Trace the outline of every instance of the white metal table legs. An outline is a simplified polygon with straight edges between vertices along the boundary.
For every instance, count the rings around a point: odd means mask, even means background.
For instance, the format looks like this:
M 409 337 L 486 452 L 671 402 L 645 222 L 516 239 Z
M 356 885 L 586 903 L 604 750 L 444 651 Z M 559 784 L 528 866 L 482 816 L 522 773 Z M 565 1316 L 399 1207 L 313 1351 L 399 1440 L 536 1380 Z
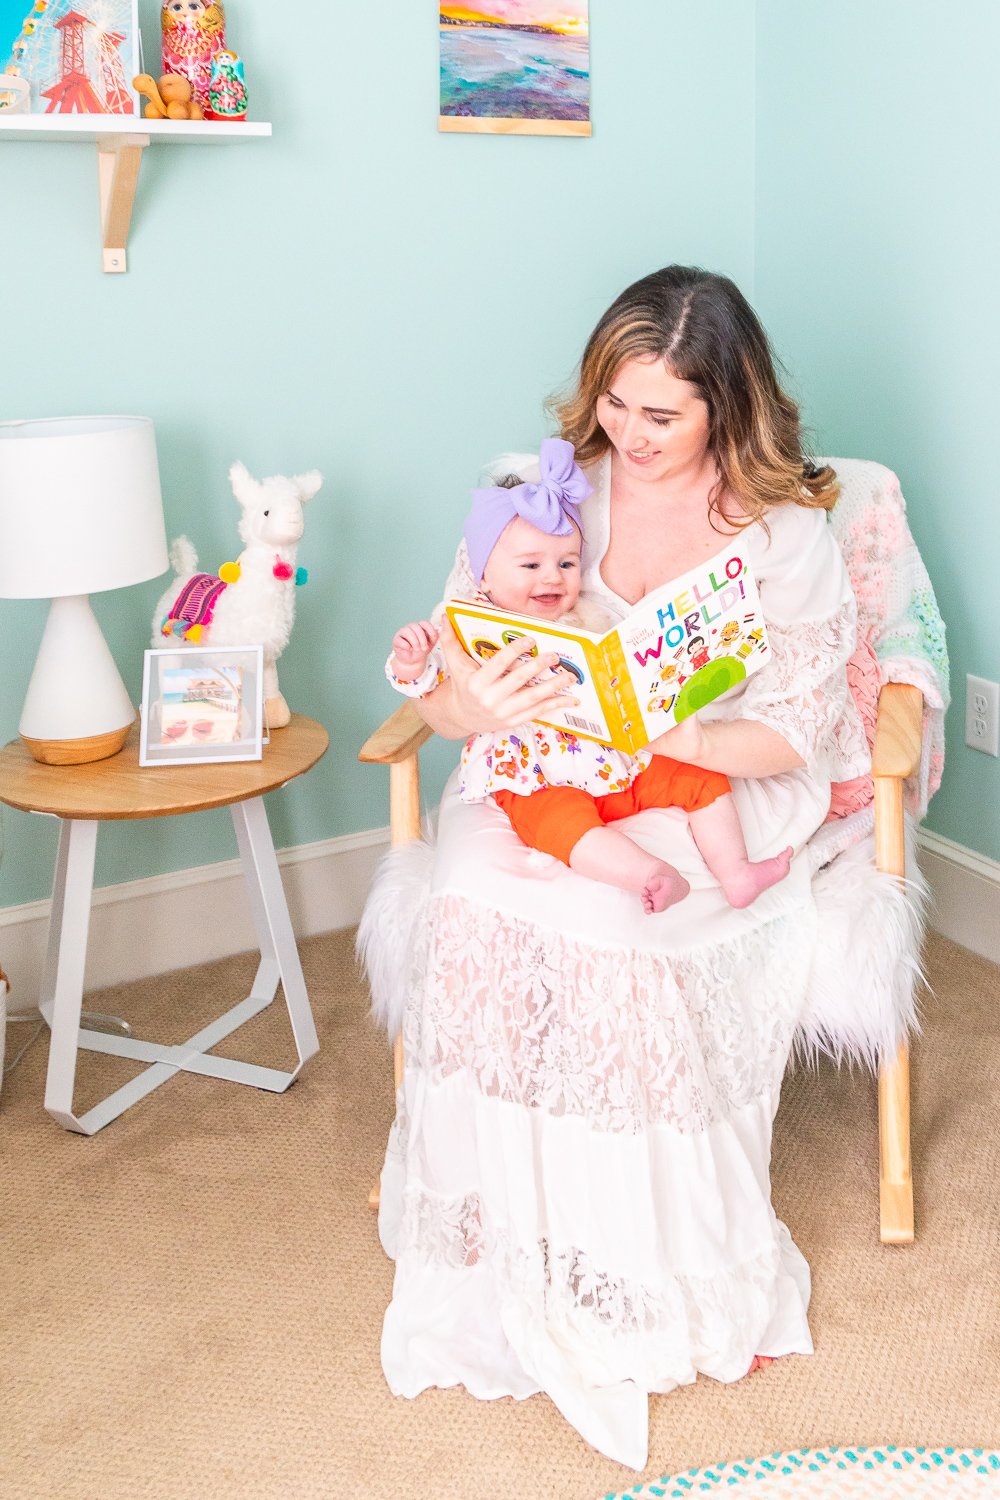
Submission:
M 165 1046 L 129 1037 L 99 1034 L 81 1028 L 80 1021 L 98 824 L 92 821 L 66 820 L 62 823 L 53 894 L 47 952 L 40 1008 L 52 1031 L 44 1107 L 63 1128 L 90 1136 L 180 1070 L 278 1092 L 286 1090 L 319 1046 L 263 802 L 256 798 L 231 806 L 260 952 L 260 962 L 250 996 L 180 1045 Z M 274 1001 L 279 982 L 282 986 L 298 1057 L 298 1064 L 290 1073 L 209 1055 L 210 1049 Z M 80 1048 L 150 1063 L 144 1071 L 79 1118 L 72 1108 L 77 1055 Z

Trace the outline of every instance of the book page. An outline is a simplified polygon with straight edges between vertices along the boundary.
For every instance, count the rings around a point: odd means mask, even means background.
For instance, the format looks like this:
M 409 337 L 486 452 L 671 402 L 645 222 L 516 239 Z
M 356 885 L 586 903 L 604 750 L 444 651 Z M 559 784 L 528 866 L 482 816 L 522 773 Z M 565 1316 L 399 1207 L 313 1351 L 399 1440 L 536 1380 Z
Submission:
M 756 584 L 739 537 L 735 537 L 711 559 L 647 596 L 618 627 L 618 634 L 648 740 L 654 738 L 749 677 L 767 663 L 769 647 Z
M 538 652 L 555 652 L 561 660 L 554 673 L 563 678 L 571 695 L 581 701 L 557 717 L 540 721 L 607 744 L 612 743 L 612 732 L 594 679 L 602 668 L 602 656 L 596 643 L 602 638 L 577 628 L 517 615 L 478 604 L 452 600 L 446 608 L 457 635 L 472 659 L 484 661 L 520 635 L 529 636 L 537 643 Z

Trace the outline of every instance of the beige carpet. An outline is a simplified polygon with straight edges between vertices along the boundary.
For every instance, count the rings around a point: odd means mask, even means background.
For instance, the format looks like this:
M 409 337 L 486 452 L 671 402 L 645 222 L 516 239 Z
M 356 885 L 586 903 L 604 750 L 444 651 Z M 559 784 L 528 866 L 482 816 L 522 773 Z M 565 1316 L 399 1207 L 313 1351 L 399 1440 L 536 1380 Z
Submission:
M 391 1398 L 381 1378 L 377 1345 L 392 1275 L 364 1201 L 378 1168 L 391 1107 L 387 1050 L 367 1019 L 349 932 L 306 941 L 302 951 L 323 1050 L 285 1097 L 180 1074 L 92 1140 L 65 1134 L 42 1112 L 46 1039 L 35 1043 L 0 1097 L 0 1494 L 7 1500 L 341 1500 L 593 1499 L 639 1479 L 586 1448 L 544 1397 L 480 1405 L 459 1390 L 428 1393 L 413 1403 Z M 815 1356 L 789 1359 L 733 1388 L 706 1382 L 651 1402 L 650 1477 L 704 1463 L 814 1445 L 900 1443 L 1000 1447 L 1000 1131 L 1000 970 L 935 937 L 928 955 L 934 992 L 914 1069 L 918 1244 L 890 1251 L 877 1245 L 876 1118 L 871 1080 L 827 1069 L 789 1078 L 776 1132 L 774 1199 L 813 1268 Z M 139 1034 L 179 1041 L 213 1013 L 248 991 L 253 964 L 245 958 L 101 994 L 98 1008 L 128 1014 Z M 283 1067 L 290 1061 L 284 1012 L 276 1008 L 242 1033 L 238 1054 Z M 91 1054 L 82 1058 L 77 1103 L 85 1107 L 125 1077 L 126 1064 Z M 9 1056 L 25 1035 L 19 1026 L 10 1031 Z

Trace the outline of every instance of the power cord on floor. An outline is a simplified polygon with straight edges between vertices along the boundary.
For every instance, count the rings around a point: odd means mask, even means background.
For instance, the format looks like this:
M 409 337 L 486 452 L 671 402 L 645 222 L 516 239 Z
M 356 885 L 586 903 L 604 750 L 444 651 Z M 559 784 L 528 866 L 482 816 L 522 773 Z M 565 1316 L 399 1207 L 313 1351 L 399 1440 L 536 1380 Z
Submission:
M 38 1011 L 21 1014 L 6 1014 L 0 1008 L 0 1016 L 9 1024 L 29 1024 L 37 1019 L 35 1030 L 10 1062 L 6 1063 L 3 1069 L 3 1076 L 7 1077 L 16 1067 L 45 1027 L 45 1021 L 38 1017 Z M 11 987 L 8 976 L 0 968 L 0 1001 L 9 996 Z
M 45 1027 L 45 1023 L 36 1010 L 21 1014 L 7 1014 L 5 1006 L 0 1006 L 0 1024 L 36 1023 L 34 1031 L 14 1057 L 3 1066 L 3 1078 L 7 1077 L 17 1066 Z M 11 986 L 9 978 L 0 967 L 0 1000 L 4 1000 L 10 994 Z M 0 865 L 3 861 L 5 833 L 3 812 L 0 808 Z M 2 1037 L 0 1037 L 0 1058 L 4 1051 Z
M 5 1064 L 3 1076 L 7 1077 L 13 1072 L 29 1049 L 45 1029 L 45 1024 L 43 1020 L 37 1025 L 35 1030 L 10 1062 Z M 29 1018 L 16 1016 L 8 1017 L 8 1021 L 13 1023 L 24 1022 Z
M 35 1024 L 35 1029 L 13 1058 L 4 1064 L 0 1078 L 5 1078 L 16 1068 L 30 1048 L 46 1028 L 46 1023 L 36 1008 L 23 1013 L 7 1013 L 4 1005 L 0 1004 L 0 1031 L 7 1024 Z M 90 1029 L 109 1032 L 129 1037 L 133 1035 L 131 1027 L 127 1021 L 117 1017 L 93 1012 L 83 1011 L 80 1023 Z M 4 1002 L 12 989 L 9 978 L 0 967 L 0 1002 Z M 2 864 L 4 851 L 4 832 L 3 809 L 0 805 L 0 864 Z M 4 1057 L 4 1036 L 0 1033 L 0 1060 Z

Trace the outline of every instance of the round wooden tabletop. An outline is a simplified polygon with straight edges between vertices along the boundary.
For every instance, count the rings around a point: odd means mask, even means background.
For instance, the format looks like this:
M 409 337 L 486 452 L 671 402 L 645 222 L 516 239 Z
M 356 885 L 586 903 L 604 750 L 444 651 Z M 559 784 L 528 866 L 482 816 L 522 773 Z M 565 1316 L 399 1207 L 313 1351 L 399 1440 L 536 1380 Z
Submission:
M 64 819 L 101 821 L 154 818 L 211 809 L 254 798 L 279 787 L 310 769 L 325 753 L 330 739 L 322 724 L 294 713 L 288 726 L 272 732 L 261 761 L 140 767 L 138 763 L 138 723 L 133 728 L 126 746 L 112 758 L 77 766 L 51 766 L 36 762 L 19 739 L 0 749 L 0 801 L 23 811 L 49 813 Z

